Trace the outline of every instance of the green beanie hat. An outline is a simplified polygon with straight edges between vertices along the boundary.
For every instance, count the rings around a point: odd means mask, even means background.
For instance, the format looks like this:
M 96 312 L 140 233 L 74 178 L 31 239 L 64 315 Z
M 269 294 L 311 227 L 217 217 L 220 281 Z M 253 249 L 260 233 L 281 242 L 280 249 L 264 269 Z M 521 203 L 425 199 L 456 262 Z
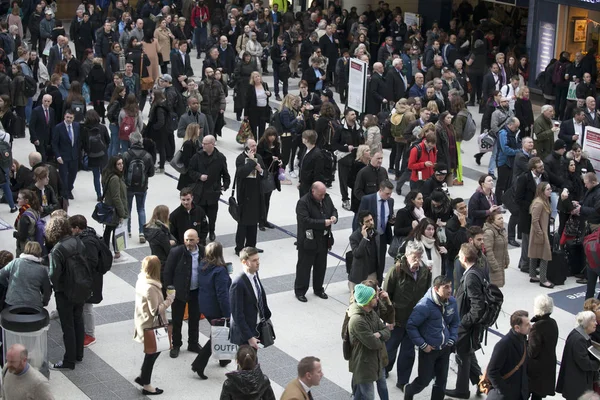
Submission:
M 375 295 L 375 290 L 372 288 L 363 284 L 357 284 L 354 289 L 354 296 L 356 303 L 360 306 L 364 306 L 368 304 L 372 300 Z

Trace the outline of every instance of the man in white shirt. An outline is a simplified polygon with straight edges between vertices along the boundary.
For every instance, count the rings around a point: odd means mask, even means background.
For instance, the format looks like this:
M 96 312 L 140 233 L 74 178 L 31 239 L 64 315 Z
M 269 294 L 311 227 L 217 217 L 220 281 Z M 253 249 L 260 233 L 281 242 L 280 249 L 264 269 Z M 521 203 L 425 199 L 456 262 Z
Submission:
M 515 103 L 519 92 L 519 86 L 520 80 L 518 76 L 514 76 L 510 78 L 510 83 L 505 85 L 501 88 L 501 92 L 502 96 L 509 99 L 509 109 L 514 112 Z
M 582 145 L 585 128 L 586 124 L 585 122 L 586 116 L 583 109 L 579 108 L 575 108 L 573 111 L 573 118 L 569 120 L 563 121 L 560 126 L 560 129 L 558 134 L 558 138 L 563 140 L 566 144 L 567 150 L 571 150 L 573 143 L 577 143 Z

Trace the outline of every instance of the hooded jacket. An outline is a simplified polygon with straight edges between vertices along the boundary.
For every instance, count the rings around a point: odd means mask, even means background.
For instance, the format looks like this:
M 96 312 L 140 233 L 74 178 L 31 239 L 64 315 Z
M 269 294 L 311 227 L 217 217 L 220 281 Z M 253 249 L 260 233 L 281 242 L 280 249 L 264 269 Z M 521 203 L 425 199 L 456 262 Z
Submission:
M 238 370 L 230 372 L 226 374 L 227 378 L 223 385 L 220 400 L 275 400 L 275 396 L 270 384 L 270 380 L 262 371 L 258 364 L 253 370 Z
M 48 304 L 52 291 L 47 268 L 41 264 L 41 259 L 29 254 L 21 254 L 18 258 L 12 261 L 6 266 L 0 270 L 0 285 L 7 287 L 6 298 L 6 304 L 13 306 L 27 305 L 28 306 L 43 307 Z

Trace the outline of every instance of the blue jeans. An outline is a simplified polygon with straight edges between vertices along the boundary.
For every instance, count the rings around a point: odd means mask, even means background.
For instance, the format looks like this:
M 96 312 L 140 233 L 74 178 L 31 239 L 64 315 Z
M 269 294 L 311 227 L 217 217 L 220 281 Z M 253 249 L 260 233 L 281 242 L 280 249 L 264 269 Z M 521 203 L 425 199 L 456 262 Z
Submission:
M 123 154 L 129 149 L 130 145 L 130 144 L 129 140 L 123 140 L 119 139 L 120 151 L 121 154 Z
M 14 200 L 10 185 L 10 180 L 8 172 L 8 170 L 5 174 L 5 182 L 1 186 L 4 193 L 4 196 L 9 205 L 11 209 L 15 208 Z
M 109 124 L 110 136 L 110 142 L 108 150 L 108 154 L 109 158 L 119 153 L 119 127 L 115 124 L 111 123 Z
M 133 198 L 135 195 L 136 201 L 136 208 L 138 213 L 138 217 L 139 233 L 143 233 L 143 227 L 146 222 L 145 205 L 145 201 L 147 192 L 132 192 L 128 190 L 127 194 L 128 202 L 129 215 L 131 216 Z M 131 233 L 131 217 L 128 220 L 128 232 Z
M 354 400 L 374 400 L 375 398 L 373 385 L 372 381 L 367 383 L 358 384 L 354 385 Z M 389 396 L 385 376 L 385 369 L 381 371 L 381 378 L 375 382 L 380 400 L 389 400 Z
M 92 167 L 91 169 L 93 174 L 94 186 L 97 196 L 97 197 L 101 197 L 102 195 L 101 185 L 100 181 L 101 173 L 101 167 Z
M 397 384 L 408 384 L 410 377 L 412 371 L 415 357 L 415 347 L 407 332 L 405 327 L 395 326 L 391 333 L 391 337 L 386 343 L 386 349 L 388 353 L 389 362 L 386 368 L 388 372 L 392 370 L 395 362 L 398 351 L 398 347 L 400 347 L 397 366 Z
M 194 35 L 195 37 L 196 51 L 197 49 L 198 54 L 204 51 L 205 51 L 206 44 L 207 40 L 207 30 L 206 26 L 202 27 L 196 27 Z
M 497 149 L 497 144 L 495 143 L 492 149 L 492 151 L 490 160 L 488 168 L 488 174 L 495 174 L 496 167 Z

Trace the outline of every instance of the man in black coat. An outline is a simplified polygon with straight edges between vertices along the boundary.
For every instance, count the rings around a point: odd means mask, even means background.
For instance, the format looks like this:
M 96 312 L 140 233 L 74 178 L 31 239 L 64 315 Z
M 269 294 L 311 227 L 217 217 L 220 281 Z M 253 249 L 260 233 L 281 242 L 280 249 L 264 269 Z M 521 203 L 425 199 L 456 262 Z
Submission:
M 275 97 L 278 101 L 282 100 L 279 94 L 279 81 L 283 82 L 283 96 L 285 97 L 288 93 L 288 81 L 290 73 L 289 65 L 290 59 L 290 49 L 285 45 L 283 36 L 279 36 L 276 41 L 276 45 L 272 46 L 270 54 L 272 61 L 273 69 L 274 89 Z
M 42 161 L 42 155 L 38 152 L 31 152 L 28 157 L 29 164 L 32 172 L 38 167 L 43 166 L 48 167 L 49 175 L 49 184 L 57 195 L 61 196 L 62 190 L 62 184 L 58 170 L 56 166 L 50 163 Z M 62 202 L 59 197 L 59 202 L 62 203 Z
M 43 161 L 47 161 L 47 154 L 50 149 L 51 138 L 52 132 L 52 128 L 55 124 L 55 111 L 51 108 L 52 100 L 52 96 L 48 94 L 45 94 L 42 99 L 42 105 L 35 107 L 32 111 L 29 127 L 31 143 L 35 145 L 36 151 L 40 153 Z
M 458 366 L 456 385 L 456 389 L 447 389 L 445 392 L 447 396 L 455 398 L 470 399 L 469 380 L 473 386 L 477 384 L 482 373 L 476 357 L 475 352 L 481 348 L 480 335 L 483 328 L 479 323 L 485 311 L 484 281 L 486 281 L 484 271 L 476 266 L 478 256 L 478 252 L 474 245 L 465 243 L 461 247 L 458 255 L 461 266 L 465 269 L 455 295 L 459 312 L 460 322 L 456 347 L 456 359 Z
M 384 77 L 384 67 L 382 63 L 376 62 L 373 66 L 373 74 L 372 74 L 368 85 L 367 104 L 367 113 L 370 114 L 377 115 L 382 109 L 383 104 L 387 104 L 393 100 L 393 88 L 391 84 L 392 78 L 388 80 Z M 391 71 L 387 76 L 393 75 Z
M 500 90 L 501 87 L 500 84 L 501 77 L 499 75 L 499 68 L 497 64 L 493 63 L 490 68 L 489 72 L 483 77 L 482 90 L 482 97 L 483 101 L 482 104 L 484 107 L 487 101 L 495 90 Z M 480 113 L 482 112 L 482 108 L 480 108 Z
M 590 96 L 596 98 L 597 91 L 596 86 L 594 82 L 592 82 L 591 75 L 587 72 L 583 74 L 583 80 L 577 85 L 576 90 L 576 99 L 585 99 Z
M 331 199 L 327 193 L 327 187 L 321 182 L 315 182 L 311 187 L 310 192 L 300 198 L 296 205 L 297 225 L 297 238 L 298 260 L 296 268 L 296 276 L 294 287 L 296 298 L 302 302 L 307 302 L 306 293 L 309 289 L 310 273 L 313 269 L 313 290 L 315 295 L 323 299 L 328 299 L 323 286 L 327 263 L 328 250 L 333 246 L 333 239 L 331 228 L 338 220 L 338 214 Z
M 353 293 L 355 285 L 359 284 L 367 279 L 376 280 L 380 264 L 380 245 L 381 237 L 376 228 L 375 218 L 370 210 L 364 208 L 357 213 L 358 224 L 349 238 L 352 255 L 352 264 L 348 278 L 350 291 Z
M 237 187 L 237 200 L 239 208 L 239 217 L 237 227 L 235 252 L 237 256 L 244 247 L 256 247 L 257 235 L 257 226 L 259 222 L 264 220 L 265 211 L 265 203 L 260 180 L 263 179 L 268 175 L 262 157 L 256 153 L 257 145 L 255 140 L 249 138 L 246 142 L 244 151 L 236 159 L 236 167 L 235 184 Z M 259 253 L 263 253 L 263 249 L 258 249 Z
M 207 220 L 205 212 L 202 207 L 194 205 L 192 189 L 188 187 L 181 189 L 180 196 L 181 205 L 172 212 L 169 217 L 169 222 L 171 233 L 180 245 L 184 243 L 184 233 L 191 229 L 196 230 L 199 243 L 203 245 L 206 244 L 206 238 L 209 230 L 209 226 Z
M 527 311 L 519 310 L 513 313 L 510 318 L 511 329 L 495 346 L 489 363 L 487 369 L 487 376 L 492 384 L 493 388 L 488 394 L 487 398 L 491 400 L 528 400 L 530 395 L 529 390 L 527 368 L 527 339 L 531 326 L 528 313 Z M 520 367 L 506 379 L 504 377 L 513 371 L 515 367 Z
M 312 32 L 301 44 L 300 50 L 301 62 L 302 66 L 301 67 L 303 72 L 308 69 L 310 65 L 309 60 L 310 58 L 319 46 L 318 35 L 316 32 Z
M 113 43 L 118 43 L 119 36 L 118 33 L 112 30 L 112 24 L 108 21 L 104 23 L 104 28 L 96 33 L 96 41 L 94 51 L 96 56 L 105 59 L 112 50 L 111 48 Z
M 229 187 L 231 179 L 227 169 L 227 162 L 226 158 L 215 146 L 216 141 L 213 135 L 206 135 L 202 140 L 202 149 L 195 154 L 190 161 L 188 168 L 188 174 L 194 183 L 193 187 L 195 202 L 198 205 L 205 211 L 209 221 L 209 240 L 214 241 L 216 237 L 215 234 L 215 227 L 218 210 L 218 204 L 221 193 L 226 191 Z
M 363 168 L 358 172 L 354 183 L 353 194 L 359 201 L 366 195 L 376 193 L 380 188 L 381 183 L 388 179 L 388 174 L 385 168 L 382 167 L 383 153 L 379 151 L 372 155 L 371 159 L 368 165 Z
M 403 74 L 402 70 L 403 66 L 403 62 L 401 58 L 397 58 L 393 61 L 391 69 L 390 67 L 386 74 L 386 80 L 388 84 L 392 87 L 393 95 L 393 99 L 394 103 L 402 98 L 406 98 L 408 91 L 408 82 L 407 77 Z
M 423 182 L 423 185 L 420 191 L 423 196 L 423 198 L 426 202 L 430 197 L 434 191 L 443 191 L 443 186 L 446 181 L 448 170 L 447 164 L 441 163 L 436 163 L 434 168 L 435 174 Z
M 339 94 L 341 103 L 345 105 L 347 96 L 349 79 L 349 63 L 350 55 L 348 49 L 342 49 L 342 56 L 337 60 L 335 69 L 335 73 L 336 81 L 335 79 L 336 90 Z
M 564 141 L 568 150 L 572 148 L 573 143 L 583 143 L 584 133 L 585 133 L 586 121 L 584 110 L 580 108 L 575 108 L 573 111 L 573 118 L 562 121 L 558 135 L 558 138 Z
M 326 180 L 324 168 L 324 157 L 320 149 L 316 147 L 317 133 L 313 130 L 305 130 L 302 134 L 302 143 L 306 146 L 306 150 L 300 161 L 298 176 L 299 180 L 298 186 L 300 199 L 309 192 L 312 184 L 318 181 L 323 182 Z
M 185 91 L 184 90 L 183 84 L 187 81 L 188 77 L 192 77 L 195 74 L 191 66 L 191 62 L 189 54 L 187 51 L 188 43 L 184 42 L 179 45 L 179 50 L 175 52 L 171 52 L 171 76 L 174 78 L 173 85 L 181 92 Z
M 234 49 L 231 44 L 230 45 L 227 36 L 222 35 L 219 40 L 219 46 L 217 47 L 219 52 L 219 59 L 221 60 L 222 72 L 225 82 L 229 79 L 235 68 L 235 64 L 236 54 Z
M 328 58 L 329 61 L 327 65 L 326 72 L 327 79 L 330 83 L 334 81 L 333 76 L 336 61 L 340 55 L 339 50 L 339 39 L 335 36 L 334 31 L 332 25 L 327 25 L 326 30 L 326 34 L 322 36 L 319 40 L 319 46 L 322 51 L 324 56 Z
M 308 85 L 308 89 L 309 93 L 313 93 L 317 90 L 323 90 L 325 87 L 326 74 L 322 67 L 319 57 L 314 57 L 310 59 L 311 64 L 308 68 L 304 70 L 303 74 L 302 79 L 306 81 Z
M 175 299 L 172 305 L 172 323 L 173 323 L 171 358 L 177 358 L 182 344 L 182 324 L 186 303 L 188 306 L 188 351 L 199 353 L 201 347 L 198 342 L 200 313 L 198 301 L 198 282 L 199 264 L 204 257 L 204 247 L 200 245 L 198 235 L 195 229 L 188 229 L 184 235 L 184 244 L 172 248 L 167 259 L 162 282 L 164 287 L 174 286 L 176 292 Z

